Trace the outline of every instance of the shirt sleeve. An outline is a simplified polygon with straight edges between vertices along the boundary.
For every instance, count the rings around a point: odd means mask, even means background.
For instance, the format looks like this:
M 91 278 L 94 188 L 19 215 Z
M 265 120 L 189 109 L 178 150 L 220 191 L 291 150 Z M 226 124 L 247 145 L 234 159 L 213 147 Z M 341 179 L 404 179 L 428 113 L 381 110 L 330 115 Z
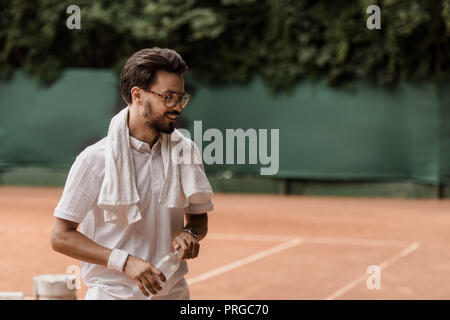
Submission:
M 199 214 L 208 212 L 213 210 L 214 209 L 214 205 L 211 199 L 207 202 L 203 203 L 190 203 L 188 207 L 185 208 L 185 213 L 194 214 Z
M 88 163 L 83 157 L 78 156 L 72 166 L 69 172 L 62 195 L 58 204 L 54 211 L 54 216 L 57 217 L 78 223 L 82 223 L 89 210 L 94 206 L 100 190 L 101 184 L 101 179 Z
M 189 205 L 185 209 L 185 213 L 194 214 L 201 214 L 214 210 L 214 205 L 211 196 L 213 193 L 211 186 L 207 178 L 199 149 L 197 145 L 192 140 L 190 142 L 194 149 L 194 157 L 201 163 L 190 165 L 181 164 L 181 168 L 189 167 L 189 169 L 181 170 L 181 179 L 184 181 L 191 181 L 186 186 L 185 192 L 189 197 Z

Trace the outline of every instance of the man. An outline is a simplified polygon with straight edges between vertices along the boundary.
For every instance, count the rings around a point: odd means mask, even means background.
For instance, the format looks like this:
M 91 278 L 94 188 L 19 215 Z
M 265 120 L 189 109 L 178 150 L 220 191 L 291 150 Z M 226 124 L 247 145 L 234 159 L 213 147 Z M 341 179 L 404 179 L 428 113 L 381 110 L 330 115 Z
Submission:
M 124 66 L 121 75 L 121 93 L 129 108 L 126 123 L 128 127 L 130 151 L 132 155 L 136 186 L 140 200 L 138 204 L 141 217 L 138 221 L 124 225 L 107 222 L 103 217 L 104 210 L 98 204 L 100 190 L 105 178 L 105 150 L 107 146 L 107 137 L 88 147 L 80 153 L 70 170 L 62 196 L 54 212 L 55 220 L 51 238 L 51 245 L 54 250 L 82 261 L 82 279 L 89 288 L 85 299 L 145 299 L 152 294 L 151 299 L 189 299 L 189 289 L 183 276 L 188 272 L 186 260 L 196 258 L 199 253 L 199 241 L 205 237 L 207 232 L 207 212 L 213 210 L 213 204 L 210 199 L 202 203 L 193 203 L 190 198 L 186 208 L 170 208 L 163 205 L 158 199 L 164 179 L 164 164 L 161 155 L 162 136 L 172 134 L 175 123 L 190 97 L 185 93 L 183 75 L 187 68 L 186 64 L 178 53 L 169 49 L 152 48 L 140 50 L 130 57 Z M 163 273 L 155 267 L 156 263 L 172 249 L 182 251 L 180 267 L 167 282 Z M 162 287 L 155 279 L 165 282 Z M 76 231 L 81 223 L 81 232 Z M 137 285 L 138 291 L 132 290 Z

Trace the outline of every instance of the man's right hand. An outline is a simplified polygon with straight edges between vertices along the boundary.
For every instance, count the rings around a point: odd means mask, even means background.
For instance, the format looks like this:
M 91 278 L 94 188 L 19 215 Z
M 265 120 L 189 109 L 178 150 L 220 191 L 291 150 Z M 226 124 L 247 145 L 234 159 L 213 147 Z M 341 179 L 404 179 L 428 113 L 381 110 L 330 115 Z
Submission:
M 151 264 L 135 256 L 129 255 L 126 262 L 123 270 L 128 277 L 136 282 L 139 288 L 145 296 L 149 296 L 148 289 L 152 294 L 156 295 L 158 290 L 161 290 L 161 286 L 159 284 L 155 279 L 157 276 L 164 283 L 166 279 L 163 273 Z

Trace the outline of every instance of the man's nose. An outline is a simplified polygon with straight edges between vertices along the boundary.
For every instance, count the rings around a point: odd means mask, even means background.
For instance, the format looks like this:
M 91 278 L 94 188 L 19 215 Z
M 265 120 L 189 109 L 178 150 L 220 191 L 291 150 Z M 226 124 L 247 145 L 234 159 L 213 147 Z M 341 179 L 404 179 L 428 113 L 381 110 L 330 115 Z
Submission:
M 180 115 L 183 110 L 181 106 L 182 106 L 181 100 L 179 103 L 178 103 L 173 107 L 171 109 L 180 113 Z

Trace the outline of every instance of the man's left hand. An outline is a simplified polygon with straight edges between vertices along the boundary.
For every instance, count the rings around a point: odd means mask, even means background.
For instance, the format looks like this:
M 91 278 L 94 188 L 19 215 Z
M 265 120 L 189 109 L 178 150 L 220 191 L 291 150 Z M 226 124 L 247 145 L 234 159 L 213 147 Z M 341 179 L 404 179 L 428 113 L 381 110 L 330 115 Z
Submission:
M 200 245 L 198 240 L 192 235 L 187 232 L 180 232 L 174 239 L 172 243 L 173 248 L 176 250 L 181 249 L 182 253 L 181 259 L 192 259 L 197 257 L 199 252 Z

